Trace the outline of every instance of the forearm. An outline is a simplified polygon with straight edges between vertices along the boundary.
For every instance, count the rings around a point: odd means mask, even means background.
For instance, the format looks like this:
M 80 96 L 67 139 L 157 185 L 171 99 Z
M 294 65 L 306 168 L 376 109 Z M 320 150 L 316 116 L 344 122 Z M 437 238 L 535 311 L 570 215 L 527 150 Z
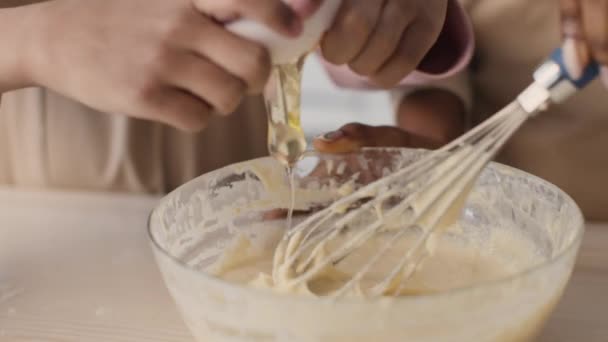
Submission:
M 468 69 L 454 76 L 441 80 L 436 80 L 423 85 L 398 88 L 391 92 L 391 98 L 397 117 L 399 128 L 425 136 L 442 145 L 449 142 L 472 127 L 472 92 Z
M 473 105 L 473 92 L 470 80 L 469 70 L 468 69 L 445 79 L 433 80 L 426 83 L 414 85 L 398 87 L 390 91 L 390 97 L 393 108 L 396 110 L 403 100 L 411 94 L 422 90 L 433 89 L 443 90 L 445 92 L 450 93 L 457 97 L 467 115 L 467 125 L 470 125 L 469 114 L 471 113 Z
M 452 93 L 443 89 L 421 89 L 409 94 L 401 99 L 397 107 L 396 116 L 397 125 L 403 130 L 412 134 L 423 137 L 431 141 L 440 146 L 448 143 L 462 134 L 467 128 L 467 122 L 466 114 L 463 102 L 459 97 Z
M 5 92 L 30 86 L 31 82 L 29 79 L 27 69 L 27 50 L 29 35 L 31 28 L 30 22 L 31 6 L 0 9 L 0 94 Z

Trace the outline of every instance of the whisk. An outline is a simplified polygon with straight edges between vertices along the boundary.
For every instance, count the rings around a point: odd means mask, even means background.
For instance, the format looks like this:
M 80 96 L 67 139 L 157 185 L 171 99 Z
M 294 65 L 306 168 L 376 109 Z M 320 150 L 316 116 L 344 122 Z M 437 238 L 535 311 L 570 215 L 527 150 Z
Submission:
M 598 75 L 598 66 L 594 64 L 587 66 L 580 80 L 570 77 L 563 61 L 562 52 L 559 48 L 534 73 L 534 81 L 513 102 L 467 133 L 440 149 L 426 153 L 419 159 L 335 202 L 328 207 L 310 216 L 287 232 L 275 252 L 273 274 L 274 281 L 288 287 L 295 287 L 309 282 L 329 267 L 341 263 L 373 238 L 382 237 L 381 242 L 370 257 L 337 288 L 325 295 L 339 297 L 354 289 L 360 291 L 367 297 L 398 295 L 434 244 L 437 236 L 459 218 L 469 192 L 481 171 L 507 141 L 527 119 L 546 109 L 549 105 L 560 103 L 593 80 Z M 396 245 L 399 240 L 414 231 L 419 232 L 408 249 L 401 251 L 398 259 L 389 261 L 386 256 Z M 390 271 L 363 289 L 362 280 L 379 265 Z

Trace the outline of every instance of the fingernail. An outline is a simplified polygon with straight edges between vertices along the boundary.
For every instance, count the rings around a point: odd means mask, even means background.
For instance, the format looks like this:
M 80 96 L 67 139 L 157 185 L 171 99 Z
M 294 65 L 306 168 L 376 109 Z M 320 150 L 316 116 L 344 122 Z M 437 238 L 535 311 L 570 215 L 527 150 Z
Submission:
M 582 75 L 583 71 L 583 67 L 582 62 L 579 55 L 578 43 L 575 39 L 571 38 L 565 38 L 562 48 L 563 52 L 563 58 L 564 64 L 569 75 L 573 79 L 579 79 Z
M 605 87 L 608 88 L 608 68 L 606 67 L 602 67 L 600 71 L 600 78 Z
M 329 132 L 322 135 L 317 138 L 328 142 L 332 142 L 340 139 L 344 137 L 345 135 L 343 131 L 341 130 L 337 130 L 335 131 Z

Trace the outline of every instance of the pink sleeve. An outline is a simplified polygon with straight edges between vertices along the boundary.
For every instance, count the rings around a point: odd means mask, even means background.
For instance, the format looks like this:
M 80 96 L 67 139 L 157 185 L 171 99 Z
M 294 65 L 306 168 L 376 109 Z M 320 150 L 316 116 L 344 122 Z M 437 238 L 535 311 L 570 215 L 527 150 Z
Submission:
M 457 0 L 450 0 L 443 29 L 435 44 L 427 54 L 416 70 L 401 81 L 400 86 L 422 84 L 430 81 L 449 77 L 466 68 L 472 56 L 474 48 L 474 37 L 471 24 L 466 13 Z M 325 66 L 332 80 L 339 86 L 347 88 L 370 89 L 378 88 L 366 78 L 351 71 L 347 65 L 341 66 L 336 66 L 324 61 Z

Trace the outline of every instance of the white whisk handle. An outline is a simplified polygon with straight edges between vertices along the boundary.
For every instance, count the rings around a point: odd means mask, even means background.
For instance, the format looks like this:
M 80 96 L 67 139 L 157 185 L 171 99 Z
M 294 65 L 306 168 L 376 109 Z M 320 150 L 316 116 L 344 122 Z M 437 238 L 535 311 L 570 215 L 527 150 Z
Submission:
M 533 75 L 534 81 L 527 89 L 518 96 L 518 102 L 528 113 L 533 114 L 546 109 L 551 104 L 557 104 L 562 102 L 593 81 L 599 74 L 599 67 L 597 63 L 593 62 L 586 66 L 580 78 L 575 78 L 570 75 L 564 61 L 562 48 L 555 50 L 547 60 L 537 68 Z

